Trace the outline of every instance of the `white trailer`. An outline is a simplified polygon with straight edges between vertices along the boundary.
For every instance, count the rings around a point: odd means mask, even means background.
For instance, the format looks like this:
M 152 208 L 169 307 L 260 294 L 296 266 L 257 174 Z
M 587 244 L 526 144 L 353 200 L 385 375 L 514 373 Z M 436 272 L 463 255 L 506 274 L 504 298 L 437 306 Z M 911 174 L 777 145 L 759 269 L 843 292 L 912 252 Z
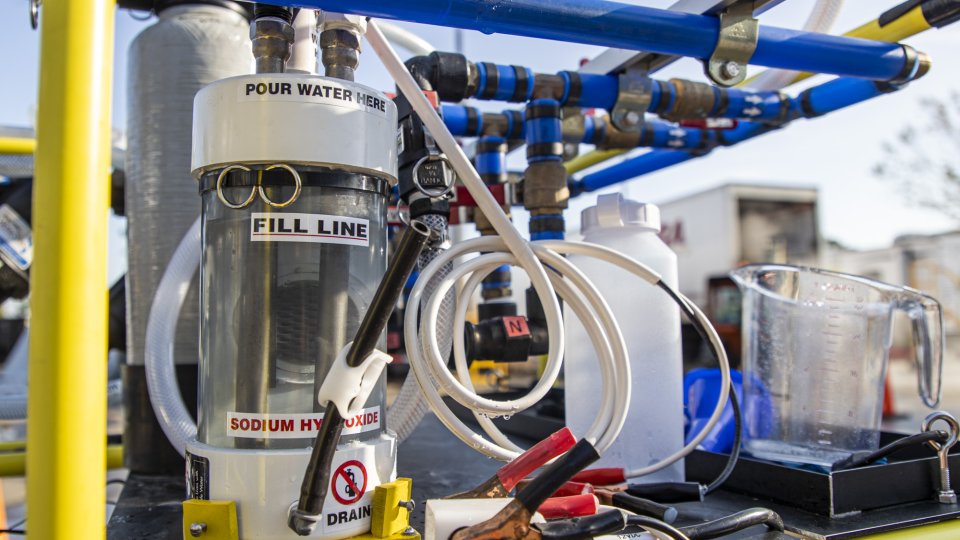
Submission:
M 707 305 L 708 281 L 746 263 L 774 262 L 818 266 L 821 242 L 818 222 L 817 189 L 812 187 L 793 187 L 767 186 L 732 183 L 659 204 L 663 226 L 662 237 L 678 255 L 680 290 L 700 305 Z

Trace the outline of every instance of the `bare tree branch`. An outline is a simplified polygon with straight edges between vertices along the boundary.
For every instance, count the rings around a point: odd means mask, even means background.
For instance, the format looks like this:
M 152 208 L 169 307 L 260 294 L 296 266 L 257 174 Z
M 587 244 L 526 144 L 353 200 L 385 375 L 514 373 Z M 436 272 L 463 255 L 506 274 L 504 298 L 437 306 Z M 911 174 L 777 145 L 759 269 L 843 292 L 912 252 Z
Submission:
M 871 168 L 875 176 L 895 183 L 909 204 L 941 213 L 960 224 L 960 92 L 952 92 L 947 99 L 923 98 L 919 103 L 922 116 L 915 125 L 907 125 L 896 134 L 894 138 L 881 144 L 882 159 Z

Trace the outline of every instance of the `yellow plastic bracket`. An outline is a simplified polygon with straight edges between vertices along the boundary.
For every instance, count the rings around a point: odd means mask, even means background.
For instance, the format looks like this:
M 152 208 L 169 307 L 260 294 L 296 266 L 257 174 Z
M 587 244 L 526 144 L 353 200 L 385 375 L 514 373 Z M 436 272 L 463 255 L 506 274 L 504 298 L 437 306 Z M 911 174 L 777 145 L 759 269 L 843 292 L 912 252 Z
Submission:
M 412 497 L 412 480 L 408 478 L 398 478 L 397 480 L 377 486 L 374 490 L 371 513 L 371 533 L 352 537 L 347 540 L 420 540 L 420 534 L 409 527 L 410 514 L 408 508 L 400 505 L 401 501 L 410 501 Z
M 235 501 L 215 501 L 191 499 L 182 502 L 183 514 L 183 535 L 185 540 L 190 540 L 194 538 L 199 538 L 207 540 L 239 540 L 239 530 Z M 192 526 L 198 532 L 191 532 Z

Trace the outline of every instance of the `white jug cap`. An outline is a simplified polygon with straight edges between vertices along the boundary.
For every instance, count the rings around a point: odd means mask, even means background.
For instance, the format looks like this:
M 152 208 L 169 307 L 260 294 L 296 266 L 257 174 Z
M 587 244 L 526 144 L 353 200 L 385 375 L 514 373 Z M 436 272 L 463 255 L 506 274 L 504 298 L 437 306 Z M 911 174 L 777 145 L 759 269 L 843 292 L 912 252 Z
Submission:
M 590 207 L 582 211 L 581 218 L 581 234 L 585 234 L 590 229 L 595 227 L 610 228 L 617 228 L 627 226 L 637 226 L 649 229 L 659 233 L 661 229 L 660 212 L 656 205 L 624 199 L 620 193 L 598 195 L 596 206 Z

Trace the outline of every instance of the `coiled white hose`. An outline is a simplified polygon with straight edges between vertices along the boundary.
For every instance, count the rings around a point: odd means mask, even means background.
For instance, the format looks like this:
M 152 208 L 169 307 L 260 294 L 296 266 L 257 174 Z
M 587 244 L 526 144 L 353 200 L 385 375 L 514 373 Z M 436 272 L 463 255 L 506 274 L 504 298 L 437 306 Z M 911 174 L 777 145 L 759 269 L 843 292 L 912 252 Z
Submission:
M 843 0 L 818 0 L 803 26 L 803 31 L 824 33 L 829 31 L 838 16 L 843 4 Z M 760 91 L 767 91 L 778 90 L 790 85 L 798 72 L 790 70 L 774 69 L 767 69 L 745 86 L 749 88 Z
M 619 434 L 625 421 L 630 395 L 630 366 L 620 330 L 606 303 L 588 279 L 561 255 L 575 254 L 599 258 L 622 267 L 650 283 L 659 284 L 659 276 L 641 263 L 602 246 L 577 242 L 556 241 L 528 242 L 517 231 L 491 195 L 466 156 L 375 24 L 368 24 L 367 40 L 453 166 L 459 177 L 500 236 L 479 238 L 456 244 L 423 270 L 408 299 L 404 328 L 408 359 L 431 407 L 445 425 L 462 441 L 489 456 L 503 460 L 513 459 L 520 451 L 486 417 L 511 415 L 533 406 L 552 387 L 559 373 L 564 345 L 562 318 L 556 294 L 560 295 L 585 326 L 596 350 L 602 376 L 601 405 L 597 418 L 583 437 L 603 453 Z M 462 276 L 468 279 L 458 296 L 454 328 L 463 328 L 468 297 L 474 294 L 484 277 L 504 263 L 521 267 L 527 274 L 543 305 L 549 336 L 548 357 L 543 376 L 528 394 L 516 400 L 495 401 L 476 394 L 470 385 L 462 333 L 454 331 L 454 356 L 459 380 L 446 368 L 446 359 L 440 352 L 435 330 L 437 313 L 442 298 Z M 684 448 L 659 462 L 627 473 L 631 477 L 652 473 L 665 467 L 687 455 L 705 438 L 719 419 L 727 401 L 729 389 L 729 366 L 718 336 L 701 311 L 691 306 L 697 319 L 707 328 L 708 336 L 720 359 L 722 378 L 720 399 L 704 430 Z M 441 390 L 463 405 L 481 415 L 481 425 L 493 441 L 484 438 L 462 423 L 442 401 Z M 458 266 L 442 280 L 432 295 L 425 297 L 425 283 L 433 278 L 438 269 L 461 256 L 475 253 L 482 254 Z M 425 305 L 419 322 L 416 306 Z M 544 264 L 552 269 L 548 276 Z

